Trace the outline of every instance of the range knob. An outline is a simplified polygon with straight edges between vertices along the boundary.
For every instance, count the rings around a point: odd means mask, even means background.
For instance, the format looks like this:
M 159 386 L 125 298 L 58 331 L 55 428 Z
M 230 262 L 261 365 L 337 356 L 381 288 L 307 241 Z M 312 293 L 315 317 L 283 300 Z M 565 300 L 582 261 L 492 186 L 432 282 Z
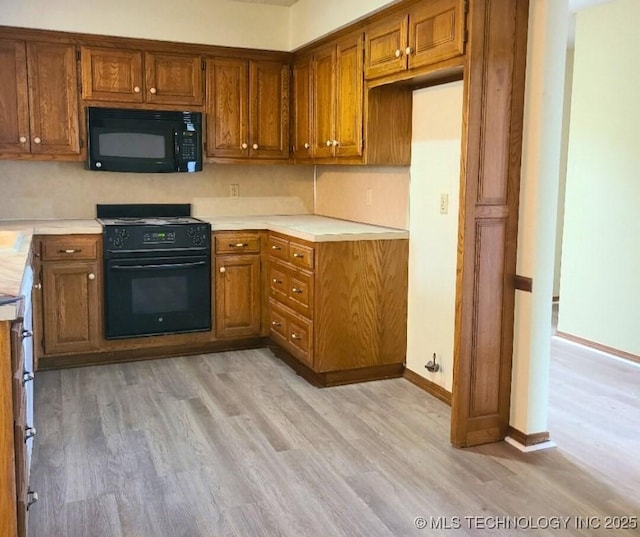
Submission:
M 122 247 L 124 242 L 122 238 L 120 237 L 115 237 L 113 241 L 113 246 L 117 248 Z
M 196 232 L 196 228 L 192 226 L 190 226 L 187 231 L 187 234 L 192 237 L 194 236 Z
M 195 235 L 193 238 L 194 244 L 198 245 L 198 246 L 202 244 L 203 240 L 203 237 L 199 235 Z

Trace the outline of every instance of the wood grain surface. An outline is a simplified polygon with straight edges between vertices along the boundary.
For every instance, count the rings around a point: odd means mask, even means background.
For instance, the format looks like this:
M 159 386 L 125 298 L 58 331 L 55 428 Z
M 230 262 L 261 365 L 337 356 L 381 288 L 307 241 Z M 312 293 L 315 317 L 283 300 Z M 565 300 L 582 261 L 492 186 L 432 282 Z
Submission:
M 561 447 L 525 455 L 503 442 L 464 450 L 449 446 L 450 408 L 403 378 L 323 389 L 313 388 L 265 349 L 44 372 L 36 377 L 37 438 L 31 484 L 41 500 L 30 510 L 30 537 L 93 537 L 332 536 L 391 537 L 416 535 L 575 536 L 637 536 L 637 530 L 575 530 L 574 517 L 595 517 L 604 524 L 605 517 L 637 515 L 640 503 L 637 486 L 640 464 L 632 456 L 638 449 L 638 397 L 632 390 L 638 374 L 593 360 L 587 369 L 575 376 L 577 357 L 565 349 L 560 361 L 552 366 L 553 382 L 551 432 Z M 463 517 L 572 517 L 567 529 L 482 530 L 468 526 Z M 413 521 L 418 517 L 462 517 L 462 527 L 455 531 L 417 530 Z M 614 387 L 596 392 L 609 400 L 595 408 L 591 401 L 592 388 L 608 383 L 606 374 L 627 378 L 618 398 Z

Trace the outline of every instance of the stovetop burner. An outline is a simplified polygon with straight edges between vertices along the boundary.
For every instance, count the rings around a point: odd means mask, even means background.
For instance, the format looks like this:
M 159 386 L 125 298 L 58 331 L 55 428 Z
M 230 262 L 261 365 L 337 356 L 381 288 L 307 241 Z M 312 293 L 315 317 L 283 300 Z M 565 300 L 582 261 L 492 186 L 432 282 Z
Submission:
M 131 217 L 109 218 L 99 218 L 98 221 L 104 225 L 157 225 L 180 225 L 187 224 L 202 223 L 201 220 L 191 217 L 179 217 L 163 216 L 161 217 Z

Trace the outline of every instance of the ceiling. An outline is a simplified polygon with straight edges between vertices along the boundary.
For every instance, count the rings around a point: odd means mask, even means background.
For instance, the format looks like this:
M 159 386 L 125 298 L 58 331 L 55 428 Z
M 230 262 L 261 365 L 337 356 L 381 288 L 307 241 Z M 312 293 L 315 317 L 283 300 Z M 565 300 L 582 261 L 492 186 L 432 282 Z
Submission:
M 231 0 L 234 1 L 239 2 L 254 3 L 274 5 L 281 6 L 291 6 L 299 0 Z

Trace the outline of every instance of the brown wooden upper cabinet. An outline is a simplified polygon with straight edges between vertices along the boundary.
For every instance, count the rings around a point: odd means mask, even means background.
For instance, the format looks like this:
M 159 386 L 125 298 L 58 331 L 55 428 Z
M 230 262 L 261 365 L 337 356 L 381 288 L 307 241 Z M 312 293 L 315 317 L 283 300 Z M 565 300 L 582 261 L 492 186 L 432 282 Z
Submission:
M 297 160 L 307 160 L 313 157 L 313 135 L 312 131 L 313 119 L 312 92 L 312 56 L 306 56 L 295 61 L 292 67 L 291 81 L 292 105 L 292 157 Z
M 363 152 L 363 99 L 362 54 L 363 38 L 361 33 L 341 39 L 335 43 L 316 51 L 313 56 L 311 89 L 312 123 L 311 132 L 313 158 L 318 159 L 340 157 L 360 157 Z
M 420 2 L 410 7 L 405 11 L 398 12 L 368 26 L 365 31 L 365 79 L 372 79 L 439 62 L 463 54 L 464 50 L 464 28 L 465 0 L 432 0 L 428 2 Z
M 201 106 L 203 101 L 203 67 L 202 58 L 198 55 L 143 51 L 113 48 L 101 48 L 82 46 L 81 51 L 82 85 L 82 98 L 86 100 L 157 104 Z
M 77 79 L 75 60 L 75 47 L 71 45 L 3 39 L 0 43 L 0 135 L 0 153 L 15 155 L 76 155 L 80 152 L 78 121 Z
M 288 65 L 278 61 L 260 61 L 224 58 L 212 58 L 207 61 L 207 100 L 206 109 L 208 117 L 206 150 L 208 157 L 234 159 L 286 159 L 289 155 L 288 141 L 289 117 L 289 72 Z

